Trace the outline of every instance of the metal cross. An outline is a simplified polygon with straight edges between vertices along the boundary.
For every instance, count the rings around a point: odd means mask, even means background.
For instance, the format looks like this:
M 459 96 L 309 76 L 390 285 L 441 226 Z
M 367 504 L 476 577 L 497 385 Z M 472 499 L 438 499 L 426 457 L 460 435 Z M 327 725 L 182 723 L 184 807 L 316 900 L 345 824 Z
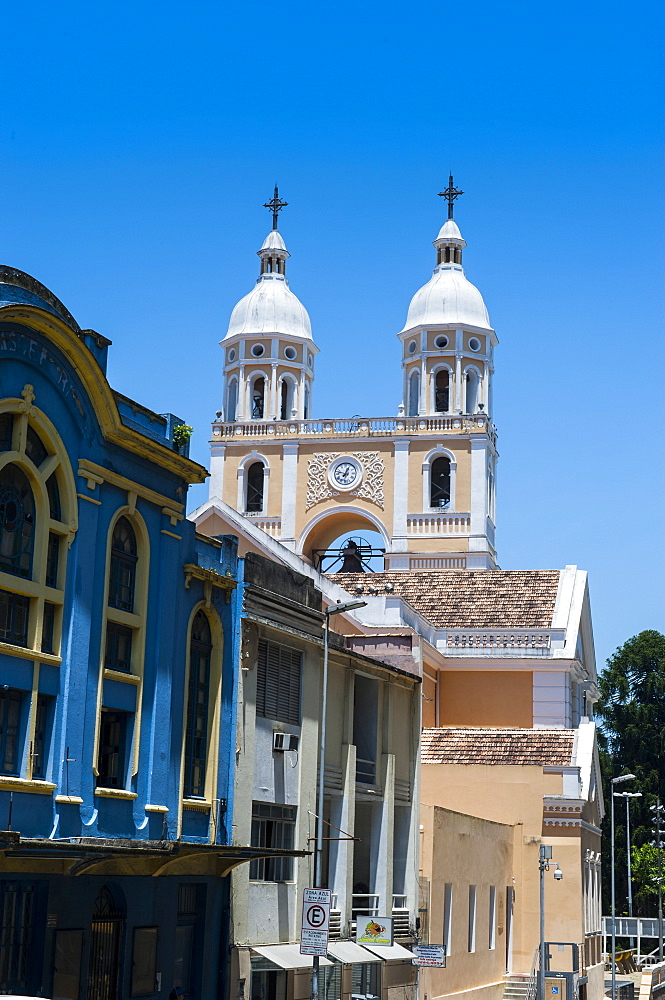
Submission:
M 280 200 L 277 185 L 275 185 L 273 198 L 268 203 L 264 203 L 264 206 L 272 211 L 273 217 L 273 231 L 278 229 L 278 212 L 289 204 L 284 201 Z
M 453 182 L 453 177 L 450 173 L 448 187 L 438 194 L 438 196 L 443 197 L 448 201 L 448 219 L 453 219 L 453 204 L 456 198 L 463 194 L 464 192 L 455 188 Z

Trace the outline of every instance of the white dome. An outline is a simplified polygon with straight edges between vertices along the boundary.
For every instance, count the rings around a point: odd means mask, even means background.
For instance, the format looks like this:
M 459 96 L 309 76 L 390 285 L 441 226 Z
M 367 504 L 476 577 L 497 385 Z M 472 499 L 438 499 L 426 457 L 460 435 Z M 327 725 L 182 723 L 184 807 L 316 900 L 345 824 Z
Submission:
M 403 332 L 419 326 L 446 324 L 469 325 L 491 329 L 489 317 L 480 291 L 466 279 L 463 269 L 458 265 L 444 264 L 436 268 L 431 279 L 412 298 Z
M 261 250 L 275 249 L 287 252 L 284 241 L 281 235 L 278 231 L 273 229 L 269 232 L 262 245 Z
M 286 280 L 282 275 L 266 274 L 259 277 L 253 290 L 239 301 L 233 310 L 224 340 L 239 335 L 281 335 L 312 339 L 311 323 L 308 313 L 297 297 L 290 290 Z
M 453 219 L 448 219 L 441 228 L 438 235 L 437 240 L 457 240 L 466 245 L 458 226 Z

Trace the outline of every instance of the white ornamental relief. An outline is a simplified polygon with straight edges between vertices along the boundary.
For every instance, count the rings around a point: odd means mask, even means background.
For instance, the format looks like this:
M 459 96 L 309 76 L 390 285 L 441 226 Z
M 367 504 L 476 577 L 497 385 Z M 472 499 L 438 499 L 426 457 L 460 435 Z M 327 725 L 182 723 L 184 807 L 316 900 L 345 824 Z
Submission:
M 356 489 L 344 493 L 332 487 L 328 474 L 330 467 L 343 453 L 317 453 L 308 462 L 308 480 L 306 500 L 306 510 L 327 499 L 353 496 L 367 500 L 383 509 L 384 505 L 384 477 L 385 465 L 377 452 L 355 452 L 349 454 L 359 462 L 363 470 L 362 481 Z

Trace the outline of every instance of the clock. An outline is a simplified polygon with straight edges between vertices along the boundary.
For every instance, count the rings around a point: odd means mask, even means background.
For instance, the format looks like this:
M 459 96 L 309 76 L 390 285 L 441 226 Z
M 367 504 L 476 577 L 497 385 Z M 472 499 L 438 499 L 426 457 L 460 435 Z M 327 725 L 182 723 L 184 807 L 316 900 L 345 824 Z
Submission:
M 347 491 L 353 489 L 359 485 L 362 478 L 362 467 L 358 461 L 354 458 L 349 456 L 345 456 L 334 461 L 329 468 L 328 475 L 329 480 L 334 489 L 341 491 Z

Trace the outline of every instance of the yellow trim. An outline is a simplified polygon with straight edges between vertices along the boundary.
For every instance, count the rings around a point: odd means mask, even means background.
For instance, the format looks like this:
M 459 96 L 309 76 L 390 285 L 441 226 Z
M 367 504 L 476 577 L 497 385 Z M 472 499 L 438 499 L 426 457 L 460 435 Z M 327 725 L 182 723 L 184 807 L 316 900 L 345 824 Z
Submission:
M 58 804 L 83 804 L 84 800 L 80 796 L 64 795 L 55 795 L 55 802 Z
M 43 596 L 52 603 L 63 604 L 64 596 L 64 591 L 59 588 L 53 588 L 37 582 L 0 571 L 0 588 L 30 597 L 36 598 Z M 33 576 L 45 576 L 45 558 L 43 572 L 35 572 L 35 561 L 33 557 Z M 41 565 L 37 568 L 41 571 Z
M 142 498 L 162 508 L 164 513 L 183 519 L 182 512 L 185 506 L 173 500 L 127 478 L 84 459 L 79 459 L 78 475 L 86 479 L 94 477 L 94 481 L 100 483 L 107 482 L 117 487 Z M 131 504 L 127 505 L 131 511 Z
M 86 495 L 77 492 L 76 496 L 82 500 L 86 500 L 91 503 L 97 505 L 101 505 L 101 501 L 95 499 Z
M 210 810 L 217 786 L 218 776 L 220 724 L 221 720 L 223 651 L 224 647 L 224 631 L 218 614 L 209 602 L 203 601 L 196 604 L 191 610 L 186 633 L 186 664 L 184 682 L 183 715 L 179 797 L 181 804 L 178 819 L 178 839 L 182 834 L 182 810 L 195 811 Z M 212 644 L 210 663 L 210 679 L 208 709 L 208 740 L 206 753 L 205 800 L 185 798 L 184 793 L 185 767 L 185 751 L 190 668 L 191 642 L 191 632 L 194 619 L 199 610 L 204 612 L 210 625 Z
M 31 660 L 58 666 L 62 663 L 62 657 L 42 652 L 26 647 L 17 646 L 0 641 L 0 651 L 6 655 L 10 655 L 25 659 Z
M 0 311 L 0 322 L 15 321 L 26 325 L 43 334 L 61 350 L 78 374 L 89 397 L 105 438 L 125 449 L 156 464 L 190 483 L 204 482 L 208 475 L 207 469 L 180 455 L 166 444 L 161 444 L 122 424 L 117 404 L 107 380 L 98 363 L 83 341 L 63 320 L 36 306 L 19 305 L 3 307 Z
M 138 794 L 127 790 L 101 787 L 95 787 L 94 794 L 96 797 L 111 798 L 126 800 L 134 800 L 138 798 Z
M 161 533 L 177 540 L 182 540 L 182 536 L 176 534 L 165 529 L 161 529 Z
M 22 779 L 17 777 L 7 776 L 0 776 L 0 791 L 13 791 L 31 793 L 46 794 L 50 795 L 57 786 L 53 783 L 44 781 L 37 779 Z
M 115 670 L 110 668 L 104 667 L 103 674 L 103 678 L 127 683 L 136 686 L 140 685 L 142 679 L 140 675 L 133 674 Z
M 162 805 L 146 804 L 144 808 L 146 812 L 150 813 L 165 814 L 169 812 L 169 807 Z
M 206 800 L 192 799 L 183 799 L 182 801 L 183 809 L 188 811 L 209 812 L 212 807 L 212 803 Z

